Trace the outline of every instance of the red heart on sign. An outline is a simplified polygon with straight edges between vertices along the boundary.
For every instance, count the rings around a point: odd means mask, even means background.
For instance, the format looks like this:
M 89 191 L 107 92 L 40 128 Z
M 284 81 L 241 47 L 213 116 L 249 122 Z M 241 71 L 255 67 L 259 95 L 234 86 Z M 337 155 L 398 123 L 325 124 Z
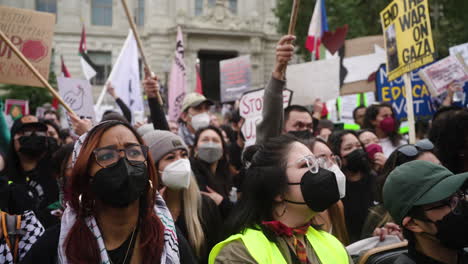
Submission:
M 341 48 L 344 44 L 345 40 L 348 30 L 348 26 L 347 24 L 342 27 L 338 28 L 337 28 L 335 32 L 324 32 L 324 33 L 322 37 L 322 42 L 329 51 L 332 55 L 333 54 Z
M 47 56 L 48 52 L 48 49 L 46 45 L 40 40 L 28 40 L 26 41 L 25 41 L 21 48 L 21 51 L 25 57 L 34 62 L 38 62 L 40 61 Z

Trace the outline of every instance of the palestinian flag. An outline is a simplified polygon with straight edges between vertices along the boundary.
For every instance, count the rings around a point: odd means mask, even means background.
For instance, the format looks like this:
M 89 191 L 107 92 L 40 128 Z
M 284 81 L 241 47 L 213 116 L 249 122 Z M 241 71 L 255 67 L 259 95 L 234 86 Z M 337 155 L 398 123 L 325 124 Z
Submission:
M 84 76 L 85 76 L 87 80 L 91 79 L 96 75 L 96 71 L 97 67 L 96 66 L 91 60 L 87 54 L 86 41 L 86 37 L 85 28 L 83 25 L 79 49 L 80 60 Z

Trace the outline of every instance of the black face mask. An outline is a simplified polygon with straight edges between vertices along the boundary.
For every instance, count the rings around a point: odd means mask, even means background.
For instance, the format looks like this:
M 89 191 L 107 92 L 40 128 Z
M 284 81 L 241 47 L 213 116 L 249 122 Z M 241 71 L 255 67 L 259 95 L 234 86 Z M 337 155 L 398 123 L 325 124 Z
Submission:
M 58 143 L 57 139 L 56 139 L 52 137 L 47 137 L 47 139 L 48 149 L 49 153 L 53 153 L 59 149 L 60 147 L 59 143 Z
M 457 207 L 451 212 L 442 219 L 433 223 L 435 224 L 438 230 L 436 237 L 445 247 L 453 249 L 460 250 L 468 246 L 468 202 L 464 201 L 460 201 Z
M 313 137 L 313 133 L 309 131 L 311 130 L 305 129 L 307 130 L 295 131 L 289 131 L 288 133 L 294 136 L 299 139 L 306 140 L 307 140 Z
M 288 183 L 288 185 L 301 185 L 301 191 L 305 202 L 297 202 L 286 200 L 285 201 L 290 203 L 297 204 L 305 204 L 311 209 L 316 212 L 321 212 L 327 209 L 332 205 L 340 200 L 340 195 L 338 186 L 336 178 L 334 173 L 328 170 L 320 168 L 318 172 L 314 174 L 309 170 L 304 174 L 302 178 L 300 183 Z
M 38 157 L 43 154 L 46 150 L 47 146 L 47 138 L 44 136 L 39 136 L 32 134 L 34 135 L 28 136 L 22 136 L 19 138 L 19 142 L 20 146 L 19 151 L 22 154 L 32 157 Z
M 357 172 L 361 171 L 362 172 L 366 172 L 370 171 L 370 161 L 368 160 L 368 156 L 366 152 L 362 149 L 357 149 L 345 156 L 344 159 L 346 159 L 347 163 L 346 167 L 345 168 L 352 172 Z
M 149 179 L 146 165 L 143 163 L 133 165 L 125 158 L 121 158 L 116 164 L 110 167 L 100 169 L 92 179 L 91 186 L 94 193 L 100 200 L 111 207 L 120 208 L 125 208 L 144 194 L 147 189 L 149 183 Z

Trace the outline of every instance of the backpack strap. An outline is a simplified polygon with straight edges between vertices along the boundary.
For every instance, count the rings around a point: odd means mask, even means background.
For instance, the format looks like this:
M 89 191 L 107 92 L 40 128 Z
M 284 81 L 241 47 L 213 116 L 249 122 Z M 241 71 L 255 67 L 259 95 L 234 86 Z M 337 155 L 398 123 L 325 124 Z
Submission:
M 24 234 L 24 233 L 21 229 L 21 215 L 10 215 L 4 212 L 1 212 L 1 218 L 2 230 L 5 237 L 5 240 L 9 248 L 13 254 L 13 263 L 17 263 L 18 258 L 19 246 L 19 241 Z

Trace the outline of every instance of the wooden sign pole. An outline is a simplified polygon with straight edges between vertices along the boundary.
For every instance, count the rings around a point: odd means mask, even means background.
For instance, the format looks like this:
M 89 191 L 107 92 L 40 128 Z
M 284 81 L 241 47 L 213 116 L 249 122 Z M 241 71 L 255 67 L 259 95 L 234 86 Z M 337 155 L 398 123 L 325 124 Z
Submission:
M 296 26 L 298 13 L 300 4 L 300 0 L 294 0 L 293 3 L 290 20 L 288 31 L 288 35 L 294 35 Z M 287 66 L 285 65 L 282 70 L 284 76 Z
M 142 44 L 140 37 L 138 33 L 137 28 L 132 18 L 131 14 L 127 5 L 126 0 L 121 0 L 125 12 L 132 31 L 137 43 L 138 48 L 144 65 L 147 70 L 153 75 L 153 73 L 150 66 L 147 61 Z M 157 98 L 161 107 L 163 104 L 163 100 L 158 90 L 157 94 Z
M 15 46 L 10 40 L 3 32 L 4 31 L 0 30 L 0 37 L 18 57 L 26 66 L 39 80 L 59 102 L 59 103 L 63 105 L 66 110 L 70 113 L 76 115 L 74 111 L 71 109 L 69 105 L 65 103 L 65 102 L 58 93 L 48 82 L 31 63 L 24 56 Z
M 407 113 L 409 132 L 409 142 L 410 144 L 414 144 L 416 143 L 415 122 L 414 107 L 413 103 L 412 88 L 410 73 L 405 73 L 403 76 L 405 85 L 406 101 Z

